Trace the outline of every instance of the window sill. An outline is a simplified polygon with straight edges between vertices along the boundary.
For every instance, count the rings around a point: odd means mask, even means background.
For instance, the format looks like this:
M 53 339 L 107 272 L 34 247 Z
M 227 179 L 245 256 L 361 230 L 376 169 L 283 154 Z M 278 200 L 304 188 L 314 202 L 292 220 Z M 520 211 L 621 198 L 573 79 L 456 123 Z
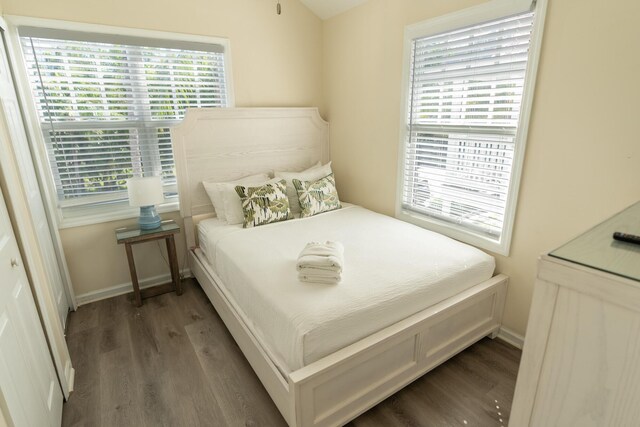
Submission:
M 127 219 L 133 219 L 139 217 L 139 208 L 135 208 L 124 204 L 110 206 L 88 207 L 82 210 L 76 210 L 75 214 L 69 214 L 65 217 L 61 216 L 59 222 L 58 228 L 62 229 L 78 227 L 104 223 L 109 222 Z M 179 201 L 162 204 L 157 209 L 159 214 L 179 211 Z
M 396 210 L 396 218 L 401 220 L 444 235 L 459 241 L 496 254 L 507 256 L 509 255 L 509 242 L 504 239 L 497 241 L 481 234 L 475 233 L 463 227 L 443 221 L 398 207 Z

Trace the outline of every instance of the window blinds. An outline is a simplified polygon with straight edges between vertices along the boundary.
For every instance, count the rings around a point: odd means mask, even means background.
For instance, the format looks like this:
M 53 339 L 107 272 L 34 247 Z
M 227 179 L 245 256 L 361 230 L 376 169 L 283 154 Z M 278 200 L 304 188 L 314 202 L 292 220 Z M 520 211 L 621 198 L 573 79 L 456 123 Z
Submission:
M 227 105 L 227 95 L 223 46 L 154 39 L 129 38 L 115 35 L 105 35 L 22 27 L 19 31 L 29 79 L 45 141 L 60 205 L 90 204 L 126 198 L 126 179 L 133 176 L 162 175 L 166 197 L 176 193 L 173 154 L 168 127 L 182 118 L 187 107 L 222 107 Z
M 532 11 L 437 35 L 415 39 L 412 45 L 412 57 L 407 138 L 405 151 L 402 202 L 403 209 L 411 211 L 466 228 L 497 241 L 502 233 L 514 157 L 514 145 L 516 141 L 533 18 Z

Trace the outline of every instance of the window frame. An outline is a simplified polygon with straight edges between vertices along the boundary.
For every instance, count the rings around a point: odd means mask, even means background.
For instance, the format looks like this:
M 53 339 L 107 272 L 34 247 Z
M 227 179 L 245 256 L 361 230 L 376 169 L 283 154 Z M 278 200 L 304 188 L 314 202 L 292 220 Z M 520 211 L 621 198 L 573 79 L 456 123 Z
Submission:
M 227 95 L 227 107 L 235 106 L 234 88 L 232 74 L 230 41 L 226 38 L 130 28 L 19 16 L 5 16 L 8 26 L 10 59 L 16 72 L 16 83 L 23 108 L 23 113 L 34 158 L 44 196 L 51 206 L 55 207 L 57 228 L 68 228 L 133 218 L 139 216 L 139 209 L 131 207 L 124 201 L 109 202 L 75 206 L 71 204 L 61 204 L 58 198 L 54 172 L 50 163 L 47 151 L 47 142 L 40 125 L 40 121 L 35 103 L 31 96 L 31 90 L 19 36 L 18 27 L 23 26 L 48 28 L 52 29 L 133 37 L 197 43 L 216 44 L 224 47 L 224 67 Z M 158 206 L 158 212 L 163 213 L 179 211 L 178 198 Z
M 468 244 L 505 256 L 509 256 L 525 152 L 530 119 L 533 101 L 547 5 L 547 0 L 493 0 L 483 4 L 407 26 L 404 33 L 403 72 L 401 90 L 400 140 L 398 151 L 398 166 L 395 216 L 399 219 L 432 230 Z M 409 99 L 411 90 L 412 54 L 413 41 L 418 38 L 426 37 L 502 18 L 530 10 L 535 6 L 535 16 L 532 31 L 521 105 L 521 111 L 514 146 L 514 157 L 502 231 L 500 240 L 494 240 L 481 233 L 475 232 L 468 227 L 455 224 L 409 210 L 403 209 L 403 200 L 406 146 L 409 131 L 407 119 L 410 111 Z

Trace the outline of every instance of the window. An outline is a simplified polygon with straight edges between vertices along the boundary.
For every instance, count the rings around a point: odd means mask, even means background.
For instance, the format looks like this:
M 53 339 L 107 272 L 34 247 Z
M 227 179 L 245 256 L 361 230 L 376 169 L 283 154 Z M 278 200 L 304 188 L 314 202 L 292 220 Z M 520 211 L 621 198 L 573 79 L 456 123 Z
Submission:
M 475 245 L 504 254 L 508 253 L 513 209 L 517 196 L 517 184 L 524 146 L 530 102 L 532 86 L 528 80 L 533 78 L 531 46 L 535 13 L 531 9 L 526 11 L 430 34 L 429 21 L 408 32 L 408 81 L 406 118 L 403 126 L 406 130 L 402 143 L 398 216 Z
M 228 105 L 224 45 L 218 44 L 101 34 L 29 27 L 18 27 L 28 77 L 45 145 L 58 205 L 64 218 L 85 215 L 100 207 L 110 210 L 127 206 L 126 179 L 135 176 L 161 175 L 167 202 L 177 202 L 177 189 L 169 127 L 183 118 L 186 108 L 201 107 L 224 107 Z

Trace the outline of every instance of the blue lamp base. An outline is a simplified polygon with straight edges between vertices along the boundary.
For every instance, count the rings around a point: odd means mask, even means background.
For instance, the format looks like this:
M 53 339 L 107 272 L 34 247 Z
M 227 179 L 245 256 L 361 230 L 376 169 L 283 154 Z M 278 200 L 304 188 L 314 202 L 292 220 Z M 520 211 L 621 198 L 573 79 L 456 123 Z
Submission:
M 161 223 L 161 219 L 156 210 L 154 204 L 149 206 L 144 206 L 140 207 L 140 214 L 138 222 L 140 230 L 151 230 L 160 227 Z

